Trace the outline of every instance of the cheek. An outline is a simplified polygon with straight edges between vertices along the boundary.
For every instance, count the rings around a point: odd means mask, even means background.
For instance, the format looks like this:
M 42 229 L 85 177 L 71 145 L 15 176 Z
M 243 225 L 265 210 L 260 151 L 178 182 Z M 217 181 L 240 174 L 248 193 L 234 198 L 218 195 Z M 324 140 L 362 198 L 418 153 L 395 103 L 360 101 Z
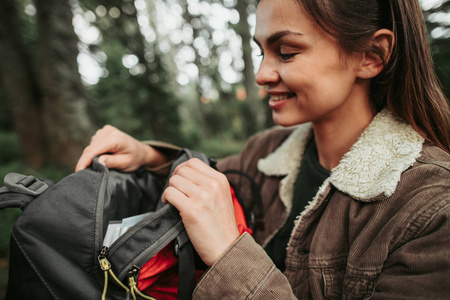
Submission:
M 293 65 L 286 64 L 280 71 L 280 75 L 282 82 L 286 85 L 288 89 L 298 94 L 306 91 L 306 89 L 309 89 L 314 81 L 315 75 L 311 72 L 309 68 L 303 64 L 291 64 Z
M 343 95 L 347 94 L 354 84 L 356 78 L 339 59 L 332 54 L 329 55 L 333 57 L 326 58 L 314 56 L 314 58 L 303 59 L 291 64 L 285 64 L 280 70 L 280 76 L 283 82 L 289 90 L 296 93 L 301 98 L 306 99 L 311 102 L 333 101 L 344 97 Z

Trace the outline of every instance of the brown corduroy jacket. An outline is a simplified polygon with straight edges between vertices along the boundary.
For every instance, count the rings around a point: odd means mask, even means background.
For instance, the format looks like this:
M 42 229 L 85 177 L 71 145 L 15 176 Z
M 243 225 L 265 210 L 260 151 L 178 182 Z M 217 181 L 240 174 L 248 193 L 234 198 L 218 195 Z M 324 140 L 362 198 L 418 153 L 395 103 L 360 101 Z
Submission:
M 287 250 L 286 270 L 283 275 L 274 265 L 262 248 L 283 225 L 289 214 L 292 204 L 293 189 L 304 148 L 311 135 L 311 124 L 304 124 L 292 129 L 272 129 L 252 137 L 240 156 L 230 157 L 219 162 L 219 170 L 240 169 L 253 177 L 260 187 L 263 199 L 263 219 L 258 221 L 253 237 L 245 233 L 232 245 L 219 261 L 208 270 L 200 281 L 193 295 L 194 299 L 418 299 L 450 299 L 450 155 L 422 139 L 410 126 L 397 119 L 388 110 L 379 113 L 324 183 L 317 194 L 297 220 Z M 230 174 L 230 179 L 248 205 L 252 205 L 251 195 L 245 178 Z

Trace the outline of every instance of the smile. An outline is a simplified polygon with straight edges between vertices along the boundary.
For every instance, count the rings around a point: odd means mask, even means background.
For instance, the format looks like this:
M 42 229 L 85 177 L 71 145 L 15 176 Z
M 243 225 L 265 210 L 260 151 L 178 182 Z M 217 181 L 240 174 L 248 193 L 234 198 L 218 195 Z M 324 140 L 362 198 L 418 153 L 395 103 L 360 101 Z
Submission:
M 295 95 L 292 93 L 289 94 L 273 95 L 271 95 L 271 100 L 275 101 L 284 100 L 289 98 Z

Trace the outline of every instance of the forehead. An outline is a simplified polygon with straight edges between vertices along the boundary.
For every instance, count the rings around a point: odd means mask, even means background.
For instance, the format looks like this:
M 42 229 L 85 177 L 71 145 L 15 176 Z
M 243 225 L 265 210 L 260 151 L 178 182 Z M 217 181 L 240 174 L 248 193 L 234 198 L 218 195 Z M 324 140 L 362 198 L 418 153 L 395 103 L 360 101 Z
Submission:
M 258 40 L 262 39 L 266 36 L 270 36 L 272 33 L 285 30 L 299 32 L 306 34 L 313 32 L 315 26 L 301 6 L 296 0 L 261 0 L 258 6 L 256 14 L 256 19 L 255 38 Z

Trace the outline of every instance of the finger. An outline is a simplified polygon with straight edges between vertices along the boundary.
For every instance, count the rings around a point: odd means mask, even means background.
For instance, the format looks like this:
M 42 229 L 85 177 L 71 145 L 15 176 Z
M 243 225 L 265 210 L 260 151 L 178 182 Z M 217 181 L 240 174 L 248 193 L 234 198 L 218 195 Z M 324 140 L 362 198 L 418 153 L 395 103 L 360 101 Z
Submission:
M 181 164 L 174 170 L 173 174 L 179 174 L 187 178 L 189 178 L 195 183 L 199 185 L 203 185 L 211 182 L 211 178 L 223 184 L 229 181 L 224 174 L 214 169 L 202 161 L 196 158 L 193 158 Z
M 213 176 L 217 175 L 218 171 L 217 171 L 213 168 L 204 162 L 197 158 L 193 158 L 187 161 L 187 163 L 188 165 L 197 170 L 203 173 L 208 176 Z
M 189 204 L 189 199 L 186 197 L 187 196 L 175 188 L 170 186 L 168 187 L 167 187 L 163 193 L 162 198 L 162 202 L 165 203 L 169 203 L 173 205 L 180 213 L 186 209 Z
M 194 168 L 188 164 L 184 164 L 177 167 L 172 176 L 179 176 L 185 178 L 193 183 L 197 185 L 203 185 L 212 179 L 211 177 L 202 172 L 197 169 Z
M 91 163 L 95 155 L 95 151 L 94 153 L 93 149 L 88 149 L 89 146 L 84 149 L 84 150 L 76 165 L 75 170 L 75 171 L 79 171 L 88 167 Z
M 86 147 L 77 163 L 75 170 L 78 171 L 86 168 L 91 164 L 94 157 L 109 151 L 109 149 L 111 149 L 110 145 L 106 143 L 95 143 Z
M 121 154 L 115 153 L 113 154 L 104 154 L 100 156 L 99 157 L 99 162 L 105 166 L 109 169 L 116 169 L 125 172 L 129 172 L 134 171 L 139 168 L 140 164 L 133 164 L 129 163 L 133 160 L 133 155 L 127 154 Z
M 189 198 L 200 195 L 200 186 L 195 183 L 188 177 L 187 178 L 176 174 L 172 176 L 169 180 L 169 186 L 170 186 L 176 189 L 181 192 L 187 197 Z
M 126 160 L 127 156 L 125 155 L 114 155 L 104 154 L 99 156 L 98 161 L 105 166 L 110 169 L 120 169 L 124 171 L 127 171 L 123 169 L 126 164 L 124 161 Z
M 109 135 L 113 134 L 114 132 L 119 131 L 118 129 L 110 125 L 106 125 L 96 131 L 92 136 L 90 142 L 91 145 L 96 139 L 101 138 L 107 137 Z
M 102 130 L 103 129 L 100 129 L 96 131 L 94 135 L 93 134 L 90 140 L 90 144 L 92 144 L 96 138 L 99 138 L 97 137 L 101 134 Z

